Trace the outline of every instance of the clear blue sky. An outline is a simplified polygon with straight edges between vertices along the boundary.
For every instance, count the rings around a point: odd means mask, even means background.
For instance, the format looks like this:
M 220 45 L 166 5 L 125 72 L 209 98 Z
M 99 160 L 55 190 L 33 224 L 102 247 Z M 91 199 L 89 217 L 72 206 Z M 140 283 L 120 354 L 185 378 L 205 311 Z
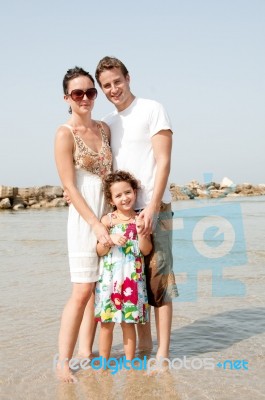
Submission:
M 58 126 L 68 118 L 67 107 L 63 100 L 62 79 L 67 69 L 76 65 L 81 66 L 94 74 L 97 62 L 106 55 L 113 55 L 121 59 L 130 71 L 132 92 L 138 96 L 155 99 L 164 104 L 171 118 L 175 134 L 170 181 L 183 184 L 193 179 L 203 181 L 203 173 L 212 173 L 215 181 L 220 182 L 225 175 L 235 182 L 265 183 L 265 0 L 146 0 L 130 2 L 122 1 L 54 0 L 12 0 L 2 2 L 0 14 L 0 33 L 1 51 L 0 55 L 1 85 L 0 105 L 1 115 L 0 168 L 0 184 L 20 187 L 50 184 L 59 184 L 53 156 L 54 135 Z M 96 102 L 93 116 L 99 119 L 114 108 L 101 93 Z

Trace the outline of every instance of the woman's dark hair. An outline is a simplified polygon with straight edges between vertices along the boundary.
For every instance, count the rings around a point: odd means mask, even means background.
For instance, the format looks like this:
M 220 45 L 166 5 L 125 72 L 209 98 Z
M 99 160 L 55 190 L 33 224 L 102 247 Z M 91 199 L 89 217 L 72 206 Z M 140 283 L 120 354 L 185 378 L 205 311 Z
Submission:
M 92 82 L 95 87 L 95 83 L 94 79 L 91 74 L 80 67 L 77 67 L 77 66 L 73 68 L 68 70 L 64 77 L 63 82 L 63 90 L 65 95 L 69 94 L 68 93 L 68 84 L 71 80 L 80 76 L 85 76 L 89 78 Z
M 63 90 L 65 95 L 69 94 L 68 93 L 68 84 L 71 80 L 80 76 L 85 76 L 89 78 L 92 82 L 95 87 L 95 83 L 94 79 L 91 74 L 80 67 L 77 67 L 77 66 L 73 68 L 68 70 L 63 79 Z M 70 106 L 68 111 L 70 115 L 71 113 L 72 115 L 72 110 Z
M 111 191 L 111 187 L 114 183 L 119 182 L 126 182 L 130 184 L 134 191 L 139 189 L 139 184 L 135 177 L 127 171 L 118 170 L 114 172 L 109 174 L 104 178 L 103 183 L 103 188 L 105 197 L 108 203 L 111 203 L 112 198 Z

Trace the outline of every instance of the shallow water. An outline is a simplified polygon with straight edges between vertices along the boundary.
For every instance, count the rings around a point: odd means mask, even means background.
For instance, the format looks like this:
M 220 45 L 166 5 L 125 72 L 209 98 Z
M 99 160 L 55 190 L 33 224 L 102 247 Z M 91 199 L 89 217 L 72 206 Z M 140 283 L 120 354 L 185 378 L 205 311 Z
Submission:
M 114 375 L 96 373 L 90 370 L 76 373 L 79 381 L 76 385 L 59 383 L 54 377 L 53 366 L 53 357 L 57 352 L 57 337 L 62 309 L 71 291 L 66 252 L 66 231 L 67 209 L 32 210 L 15 212 L 5 211 L 0 214 L 1 295 L 1 399 L 57 399 L 61 400 L 88 399 L 160 399 L 235 399 L 265 399 L 264 379 L 265 357 L 265 248 L 264 244 L 265 230 L 265 197 L 235 199 L 231 202 L 241 207 L 242 215 L 228 215 L 231 221 L 236 218 L 243 219 L 243 236 L 239 238 L 244 245 L 234 255 L 233 266 L 225 264 L 213 270 L 205 263 L 198 266 L 194 261 L 196 257 L 190 260 L 190 264 L 196 266 L 187 275 L 185 271 L 186 253 L 182 250 L 189 246 L 187 236 L 177 233 L 174 239 L 175 271 L 180 290 L 180 297 L 174 303 L 174 309 L 170 353 L 171 360 L 179 358 L 168 372 L 150 375 L 138 370 L 128 374 L 123 370 Z M 188 210 L 185 218 L 195 222 L 195 209 L 215 204 L 192 201 L 174 203 L 175 215 L 180 216 L 183 210 Z M 114 337 L 113 357 L 123 356 L 120 327 L 116 326 Z M 234 284 L 229 295 L 216 297 L 216 293 L 224 283 L 222 279 L 242 283 L 240 287 Z M 148 357 L 155 357 L 156 341 L 154 322 L 152 317 L 152 331 L 154 339 L 154 349 Z M 213 358 L 214 368 L 204 369 L 205 358 Z M 242 360 L 237 364 L 226 363 L 226 369 L 216 366 L 226 360 Z M 221 203 L 228 206 L 228 198 Z M 215 274 L 218 269 L 222 277 Z M 191 300 L 185 300 L 188 294 Z

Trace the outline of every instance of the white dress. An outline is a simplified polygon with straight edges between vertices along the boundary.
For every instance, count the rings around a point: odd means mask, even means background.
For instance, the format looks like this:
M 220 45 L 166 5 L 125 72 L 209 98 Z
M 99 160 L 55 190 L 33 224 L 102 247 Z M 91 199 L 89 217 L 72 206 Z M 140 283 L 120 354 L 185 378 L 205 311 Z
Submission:
M 105 204 L 102 186 L 102 178 L 111 171 L 112 163 L 111 151 L 107 137 L 102 126 L 99 122 L 98 127 L 101 133 L 102 139 L 102 147 L 99 153 L 95 152 L 89 148 L 71 126 L 65 124 L 71 131 L 73 135 L 75 143 L 75 151 L 73 155 L 73 161 L 75 166 L 77 187 L 89 206 L 100 220 L 105 210 Z M 99 277 L 99 259 L 96 252 L 96 247 L 97 239 L 89 224 L 85 221 L 71 204 L 69 207 L 68 224 L 67 231 L 68 235 L 68 250 L 71 280 L 73 283 L 81 283 L 96 282 Z

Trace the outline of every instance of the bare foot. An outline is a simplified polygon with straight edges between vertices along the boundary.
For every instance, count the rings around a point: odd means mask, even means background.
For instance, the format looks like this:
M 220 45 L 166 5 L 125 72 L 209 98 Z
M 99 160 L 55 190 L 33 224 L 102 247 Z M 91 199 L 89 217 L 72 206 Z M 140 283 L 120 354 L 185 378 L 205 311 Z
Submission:
M 169 364 L 165 359 L 165 361 L 161 358 L 159 359 L 153 359 L 151 363 L 149 365 L 146 373 L 145 374 L 145 375 L 152 376 L 167 372 L 170 368 L 169 369 Z
M 169 371 L 169 367 L 167 366 L 158 366 L 151 370 L 147 371 L 148 372 L 144 375 L 152 376 L 159 375 L 165 373 Z
M 62 367 L 59 362 L 57 365 L 56 374 L 58 379 L 63 382 L 70 383 L 77 383 L 78 379 L 74 376 L 69 367 L 69 365 L 65 364 Z
M 82 353 L 78 353 L 75 357 L 77 359 L 88 359 L 92 360 L 93 358 L 97 357 L 97 355 L 91 352 L 89 355 L 86 355 Z

